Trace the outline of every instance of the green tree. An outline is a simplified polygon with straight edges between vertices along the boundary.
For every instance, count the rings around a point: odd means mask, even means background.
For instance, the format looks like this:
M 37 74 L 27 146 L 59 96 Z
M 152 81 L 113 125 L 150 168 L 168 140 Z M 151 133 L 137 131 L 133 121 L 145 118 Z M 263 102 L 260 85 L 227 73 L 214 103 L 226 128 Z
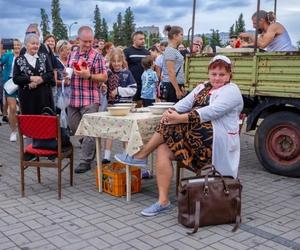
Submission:
M 245 32 L 245 22 L 243 18 L 243 15 L 242 12 L 239 16 L 238 20 L 236 21 L 235 30 L 235 35 L 237 35 L 237 37 L 240 33 Z
M 236 35 L 235 32 L 235 28 L 234 24 L 230 27 L 229 32 L 229 37 L 231 37 Z
M 108 35 L 109 37 L 108 32 L 108 26 L 106 21 L 104 17 L 102 20 L 102 32 L 101 37 L 106 41 L 108 41 Z
M 100 11 L 98 5 L 95 6 L 94 15 L 94 22 L 93 20 L 94 26 L 94 30 L 95 38 L 99 39 L 102 38 L 102 27 Z
M 128 7 L 125 12 L 124 18 L 123 29 L 123 45 L 130 46 L 132 42 L 131 40 L 131 36 L 134 31 L 135 31 L 134 16 L 132 11 L 130 7 Z
M 240 33 L 245 32 L 245 22 L 243 18 L 243 14 L 241 13 L 238 18 L 235 22 L 236 23 L 232 25 L 229 30 L 229 37 L 235 36 L 239 36 Z
M 159 34 L 154 33 L 150 33 L 149 38 L 150 44 L 152 47 L 155 43 L 160 42 Z
M 189 41 L 187 40 L 183 40 L 182 44 L 186 47 L 184 48 L 189 48 L 190 46 Z
M 59 0 L 52 0 L 52 5 L 51 3 L 52 10 L 51 8 L 52 20 L 52 32 L 58 40 L 63 39 L 68 39 L 68 35 L 66 26 L 64 24 L 62 19 L 60 15 L 60 7 Z
M 216 30 L 212 29 L 212 33 L 210 41 L 210 44 L 213 49 L 215 49 L 216 46 L 222 47 L 221 38 L 220 40 L 219 30 Z
M 209 45 L 210 41 L 208 37 L 203 33 L 201 36 L 201 37 L 203 41 L 203 47 L 202 45 L 203 48 L 208 45 Z
M 123 45 L 123 29 L 122 16 L 121 12 L 119 12 L 117 18 L 117 22 L 113 24 L 112 39 L 113 43 L 117 46 L 119 45 Z
M 50 33 L 49 30 L 50 29 L 49 24 L 49 18 L 45 10 L 46 9 L 41 8 L 40 10 L 41 20 L 40 26 L 42 33 L 43 38 Z
M 117 23 L 113 23 L 113 25 L 111 33 L 111 39 L 114 44 L 117 45 L 118 30 Z
M 297 42 L 297 48 L 299 52 L 300 50 L 300 40 L 298 41 Z

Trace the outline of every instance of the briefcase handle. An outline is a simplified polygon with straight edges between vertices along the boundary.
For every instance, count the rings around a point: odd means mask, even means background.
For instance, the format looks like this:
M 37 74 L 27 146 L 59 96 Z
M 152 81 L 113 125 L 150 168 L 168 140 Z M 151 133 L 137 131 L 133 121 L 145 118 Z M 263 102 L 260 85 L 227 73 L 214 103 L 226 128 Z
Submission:
M 202 173 L 202 171 L 206 170 L 210 170 L 211 171 L 209 172 L 214 171 L 216 170 L 214 165 L 210 164 L 206 165 L 202 168 L 197 170 L 196 176 L 203 176 Z
M 222 174 L 218 171 L 215 169 L 213 165 L 208 166 L 210 167 L 210 171 L 205 175 L 204 189 L 203 190 L 205 195 L 208 195 L 209 188 L 208 187 L 209 183 L 208 185 L 208 181 L 209 175 L 210 177 L 212 173 L 214 175 L 212 176 L 217 176 L 222 179 L 221 180 L 223 184 L 224 188 L 224 191 L 225 195 L 229 195 L 229 189 Z

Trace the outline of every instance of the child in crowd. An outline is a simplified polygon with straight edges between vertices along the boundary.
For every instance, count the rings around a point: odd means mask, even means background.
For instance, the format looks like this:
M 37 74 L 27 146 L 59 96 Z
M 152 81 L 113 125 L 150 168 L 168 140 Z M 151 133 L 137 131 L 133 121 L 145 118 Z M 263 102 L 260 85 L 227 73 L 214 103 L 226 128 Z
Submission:
M 151 56 L 147 56 L 143 58 L 141 62 L 144 69 L 144 71 L 141 77 L 142 81 L 142 85 L 141 96 L 143 102 L 143 106 L 146 107 L 152 105 L 155 101 L 156 97 L 157 85 L 159 81 L 156 72 L 152 69 L 154 68 L 153 57 Z
M 124 54 L 122 50 L 118 48 L 114 48 L 110 53 L 109 64 L 107 85 L 107 89 L 108 103 L 111 104 L 123 102 L 132 102 L 132 99 L 135 94 L 137 89 L 137 85 L 131 73 L 127 68 L 127 63 Z M 104 156 L 102 163 L 105 164 L 110 163 L 110 159 L 112 146 L 112 139 L 107 139 L 105 143 L 105 147 Z

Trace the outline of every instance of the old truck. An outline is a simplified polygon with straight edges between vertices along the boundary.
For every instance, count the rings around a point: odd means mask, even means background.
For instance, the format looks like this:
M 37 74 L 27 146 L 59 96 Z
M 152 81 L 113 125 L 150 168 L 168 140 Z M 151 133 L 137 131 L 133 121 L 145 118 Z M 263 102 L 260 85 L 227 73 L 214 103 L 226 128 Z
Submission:
M 232 61 L 233 65 L 233 77 L 232 81 L 238 84 L 244 98 L 245 107 L 244 111 L 247 115 L 247 131 L 255 130 L 255 136 L 254 145 L 257 156 L 259 160 L 265 168 L 271 172 L 282 175 L 296 177 L 300 176 L 300 52 L 256 52 L 249 52 L 223 53 L 221 54 L 227 55 Z M 213 54 L 204 54 L 200 56 L 193 56 L 187 57 L 185 66 L 186 72 L 186 82 L 190 90 L 201 82 L 208 79 L 207 65 Z

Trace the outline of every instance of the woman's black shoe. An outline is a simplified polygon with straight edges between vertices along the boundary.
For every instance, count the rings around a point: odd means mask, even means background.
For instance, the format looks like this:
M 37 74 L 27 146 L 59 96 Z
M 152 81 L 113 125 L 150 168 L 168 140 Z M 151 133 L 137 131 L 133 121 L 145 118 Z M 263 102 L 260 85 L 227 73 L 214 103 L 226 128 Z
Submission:
M 91 168 L 91 164 L 89 163 L 80 163 L 75 169 L 75 173 L 85 173 L 85 172 L 90 170 Z
M 9 121 L 7 116 L 3 116 L 2 120 L 3 122 L 7 122 L 8 124 Z
M 24 161 L 29 161 L 35 159 L 36 156 L 32 154 L 28 153 L 25 153 L 24 156 Z
M 107 159 L 103 159 L 102 162 L 102 164 L 107 164 L 111 163 L 111 161 Z

